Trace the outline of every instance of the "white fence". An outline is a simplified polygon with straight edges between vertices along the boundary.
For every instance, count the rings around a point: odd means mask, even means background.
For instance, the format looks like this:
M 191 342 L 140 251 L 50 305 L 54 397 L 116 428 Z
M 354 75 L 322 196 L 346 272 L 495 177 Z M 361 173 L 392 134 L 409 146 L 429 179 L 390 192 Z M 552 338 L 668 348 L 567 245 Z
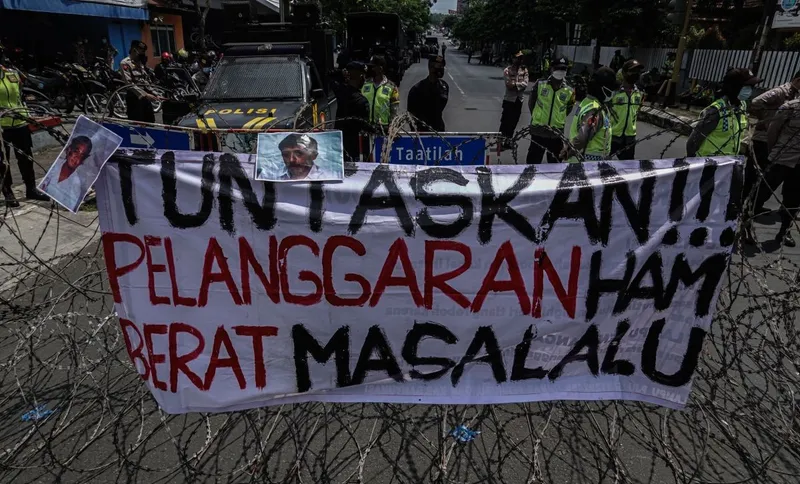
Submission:
M 727 70 L 732 67 L 748 67 L 751 61 L 752 51 L 748 50 L 733 50 L 697 49 L 692 52 L 692 63 L 689 72 L 689 78 L 709 82 L 720 82 Z
M 709 82 L 719 82 L 729 67 L 749 67 L 752 57 L 752 51 L 746 50 L 693 49 L 687 52 L 682 61 L 682 69 L 688 72 L 686 78 Z M 758 87 L 764 89 L 768 89 L 789 81 L 800 69 L 800 52 L 792 51 L 764 51 L 757 75 L 764 80 Z M 648 69 L 655 67 L 660 69 L 669 52 L 675 52 L 674 48 L 647 48 L 601 47 L 600 58 L 600 65 L 609 65 L 616 50 L 620 50 L 624 57 L 634 57 Z M 592 64 L 593 46 L 580 46 L 558 45 L 555 54 L 565 56 L 577 64 Z
M 616 50 L 620 50 L 624 57 L 634 57 L 648 69 L 655 67 L 660 68 L 663 64 L 669 52 L 674 52 L 675 48 L 638 48 L 616 47 L 601 47 L 599 63 L 602 65 L 609 65 L 613 57 Z M 556 50 L 556 55 L 566 57 L 577 64 L 592 64 L 593 46 L 583 46 L 557 45 Z M 684 56 L 682 65 L 682 69 L 686 69 L 688 64 L 688 57 Z
M 592 56 L 593 46 L 582 46 L 556 45 L 556 56 L 563 56 L 577 64 L 592 64 Z
M 759 70 L 757 75 L 765 80 L 757 87 L 768 89 L 789 81 L 800 69 L 800 52 L 780 51 L 767 51 L 763 53 Z

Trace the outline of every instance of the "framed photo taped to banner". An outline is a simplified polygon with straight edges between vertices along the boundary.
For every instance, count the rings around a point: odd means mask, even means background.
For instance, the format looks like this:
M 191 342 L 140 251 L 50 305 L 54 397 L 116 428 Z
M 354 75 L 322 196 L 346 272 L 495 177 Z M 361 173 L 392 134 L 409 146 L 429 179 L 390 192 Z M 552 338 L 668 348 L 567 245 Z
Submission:
M 340 131 L 330 131 L 315 133 L 258 133 L 255 179 L 262 181 L 283 182 L 327 181 L 341 181 L 344 176 L 344 165 L 342 135 Z

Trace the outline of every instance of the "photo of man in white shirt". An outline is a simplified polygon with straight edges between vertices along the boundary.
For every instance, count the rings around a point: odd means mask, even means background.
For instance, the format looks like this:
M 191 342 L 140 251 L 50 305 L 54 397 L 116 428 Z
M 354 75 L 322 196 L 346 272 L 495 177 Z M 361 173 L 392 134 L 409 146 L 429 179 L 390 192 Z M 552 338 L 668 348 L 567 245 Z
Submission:
M 286 135 L 282 133 L 259 133 L 259 141 L 258 154 L 256 161 L 257 180 L 270 181 L 335 181 L 343 179 L 343 163 L 341 143 L 341 132 L 330 132 L 313 135 L 303 133 L 293 133 Z M 320 142 L 315 137 L 320 137 L 325 145 L 326 163 L 320 163 Z M 277 150 L 275 149 L 276 136 L 282 137 L 277 144 Z M 280 157 L 276 156 L 276 151 L 280 152 Z
M 42 181 L 41 189 L 55 198 L 67 208 L 73 210 L 77 210 L 77 206 L 91 187 L 93 180 L 89 180 L 78 171 L 79 168 L 91 154 L 92 148 L 92 140 L 85 136 L 78 136 L 67 146 L 65 158 L 57 160 L 60 166 L 52 172 L 52 176 L 47 177 Z
M 97 178 L 103 165 L 120 145 L 121 138 L 109 130 L 82 116 L 78 120 L 65 148 L 60 154 L 41 182 L 39 188 L 60 204 L 73 213 L 77 212 L 83 200 Z

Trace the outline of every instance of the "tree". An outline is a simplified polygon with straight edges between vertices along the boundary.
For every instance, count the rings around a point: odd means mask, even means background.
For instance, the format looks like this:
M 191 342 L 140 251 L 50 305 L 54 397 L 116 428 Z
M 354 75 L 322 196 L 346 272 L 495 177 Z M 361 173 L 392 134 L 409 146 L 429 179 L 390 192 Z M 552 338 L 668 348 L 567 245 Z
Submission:
M 406 31 L 421 32 L 425 31 L 430 24 L 430 4 L 421 0 L 321 0 L 322 15 L 328 21 L 331 26 L 340 32 L 346 30 L 346 18 L 348 14 L 359 12 L 376 12 L 397 13 L 401 19 Z
M 454 15 L 448 15 L 443 18 L 441 24 L 444 28 L 451 29 L 454 27 L 458 20 L 458 16 Z
M 461 40 L 474 41 L 503 41 L 511 43 L 531 45 L 549 42 L 550 38 L 556 41 L 565 40 L 567 23 L 583 25 L 585 32 L 605 45 L 651 46 L 674 41 L 676 31 L 666 18 L 667 0 L 562 0 L 473 0 L 467 13 L 458 20 L 454 32 Z
M 431 13 L 430 16 L 430 24 L 434 26 L 442 26 L 444 20 L 446 16 L 446 14 L 440 13 Z

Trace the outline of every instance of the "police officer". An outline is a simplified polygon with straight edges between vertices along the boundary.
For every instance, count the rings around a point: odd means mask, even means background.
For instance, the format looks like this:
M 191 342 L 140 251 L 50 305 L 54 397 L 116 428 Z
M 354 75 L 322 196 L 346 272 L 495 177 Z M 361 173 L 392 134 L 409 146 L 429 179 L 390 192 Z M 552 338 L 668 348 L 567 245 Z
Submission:
M 548 162 L 555 163 L 559 161 L 557 155 L 561 152 L 563 144 L 560 135 L 564 129 L 567 117 L 575 102 L 575 92 L 572 86 L 568 85 L 565 80 L 568 62 L 566 58 L 562 57 L 555 60 L 548 78 L 539 80 L 534 83 L 529 99 L 528 107 L 531 111 L 531 141 L 526 160 L 528 164 L 538 164 L 542 162 L 542 158 L 546 153 Z
M 587 86 L 587 94 L 580 104 L 577 114 L 572 122 L 569 138 L 573 148 L 565 147 L 565 152 L 561 156 L 570 155 L 568 162 L 579 162 L 577 155 L 582 153 L 584 161 L 598 161 L 608 159 L 611 152 L 612 133 L 609 106 L 613 96 L 618 87 L 614 71 L 607 67 L 601 67 L 594 72 Z
M 637 117 L 643 102 L 643 94 L 636 85 L 644 68 L 637 60 L 631 59 L 624 63 L 622 69 L 622 81 L 620 89 L 615 92 L 612 101 L 612 135 L 613 133 L 611 152 L 616 154 L 619 160 L 630 160 L 635 159 L 635 149 L 637 130 Z
M 0 152 L 0 183 L 6 206 L 10 208 L 18 207 L 19 203 L 12 192 L 12 177 L 10 169 L 10 153 L 13 148 L 19 169 L 26 187 L 26 198 L 30 200 L 47 201 L 49 197 L 37 189 L 32 154 L 32 137 L 26 119 L 29 115 L 21 96 L 21 77 L 18 71 L 3 64 L 7 64 L 4 48 L 0 44 L 0 114 L 8 110 L 14 110 L 4 116 L 0 117 L 0 125 L 4 147 Z
M 385 75 L 387 63 L 383 56 L 376 55 L 371 58 L 369 65 L 371 69 L 372 78 L 366 82 L 362 88 L 362 93 L 369 103 L 370 110 L 369 115 L 369 121 L 374 124 L 384 127 L 388 126 L 397 114 L 400 102 L 399 92 L 395 84 L 390 81 Z
M 407 108 L 409 113 L 422 123 L 418 128 L 419 131 L 430 131 L 445 132 L 446 130 L 443 118 L 443 112 L 449 100 L 449 85 L 443 80 L 446 62 L 443 56 L 429 57 L 429 75 L 412 87 L 409 93 Z
M 347 64 L 345 72 L 346 83 L 334 84 L 334 90 L 337 101 L 336 119 L 334 129 L 342 131 L 343 148 L 345 153 L 345 159 L 349 161 L 358 161 L 360 152 L 367 153 L 367 146 L 361 146 L 362 140 L 359 134 L 369 128 L 368 122 L 370 106 L 361 91 L 366 79 L 367 66 L 361 62 L 353 61 Z
M 699 119 L 687 141 L 687 157 L 698 157 L 736 155 L 740 154 L 741 142 L 747 134 L 748 121 L 745 102 L 752 94 L 753 86 L 762 81 L 746 68 L 731 68 L 725 75 L 722 82 L 721 91 L 722 96 L 702 111 Z
M 146 66 L 147 58 L 147 45 L 135 39 L 131 44 L 128 57 L 124 58 L 120 63 L 120 70 L 126 83 L 140 86 L 150 84 L 150 74 Z M 155 123 L 155 116 L 151 102 L 158 98 L 139 87 L 135 87 L 126 90 L 126 106 L 128 119 L 136 121 Z
M 658 93 L 659 97 L 663 94 L 666 95 L 666 90 L 673 73 L 676 56 L 676 52 L 669 52 L 661 68 L 661 73 L 662 83 Z M 663 103 L 666 107 L 666 98 Z

